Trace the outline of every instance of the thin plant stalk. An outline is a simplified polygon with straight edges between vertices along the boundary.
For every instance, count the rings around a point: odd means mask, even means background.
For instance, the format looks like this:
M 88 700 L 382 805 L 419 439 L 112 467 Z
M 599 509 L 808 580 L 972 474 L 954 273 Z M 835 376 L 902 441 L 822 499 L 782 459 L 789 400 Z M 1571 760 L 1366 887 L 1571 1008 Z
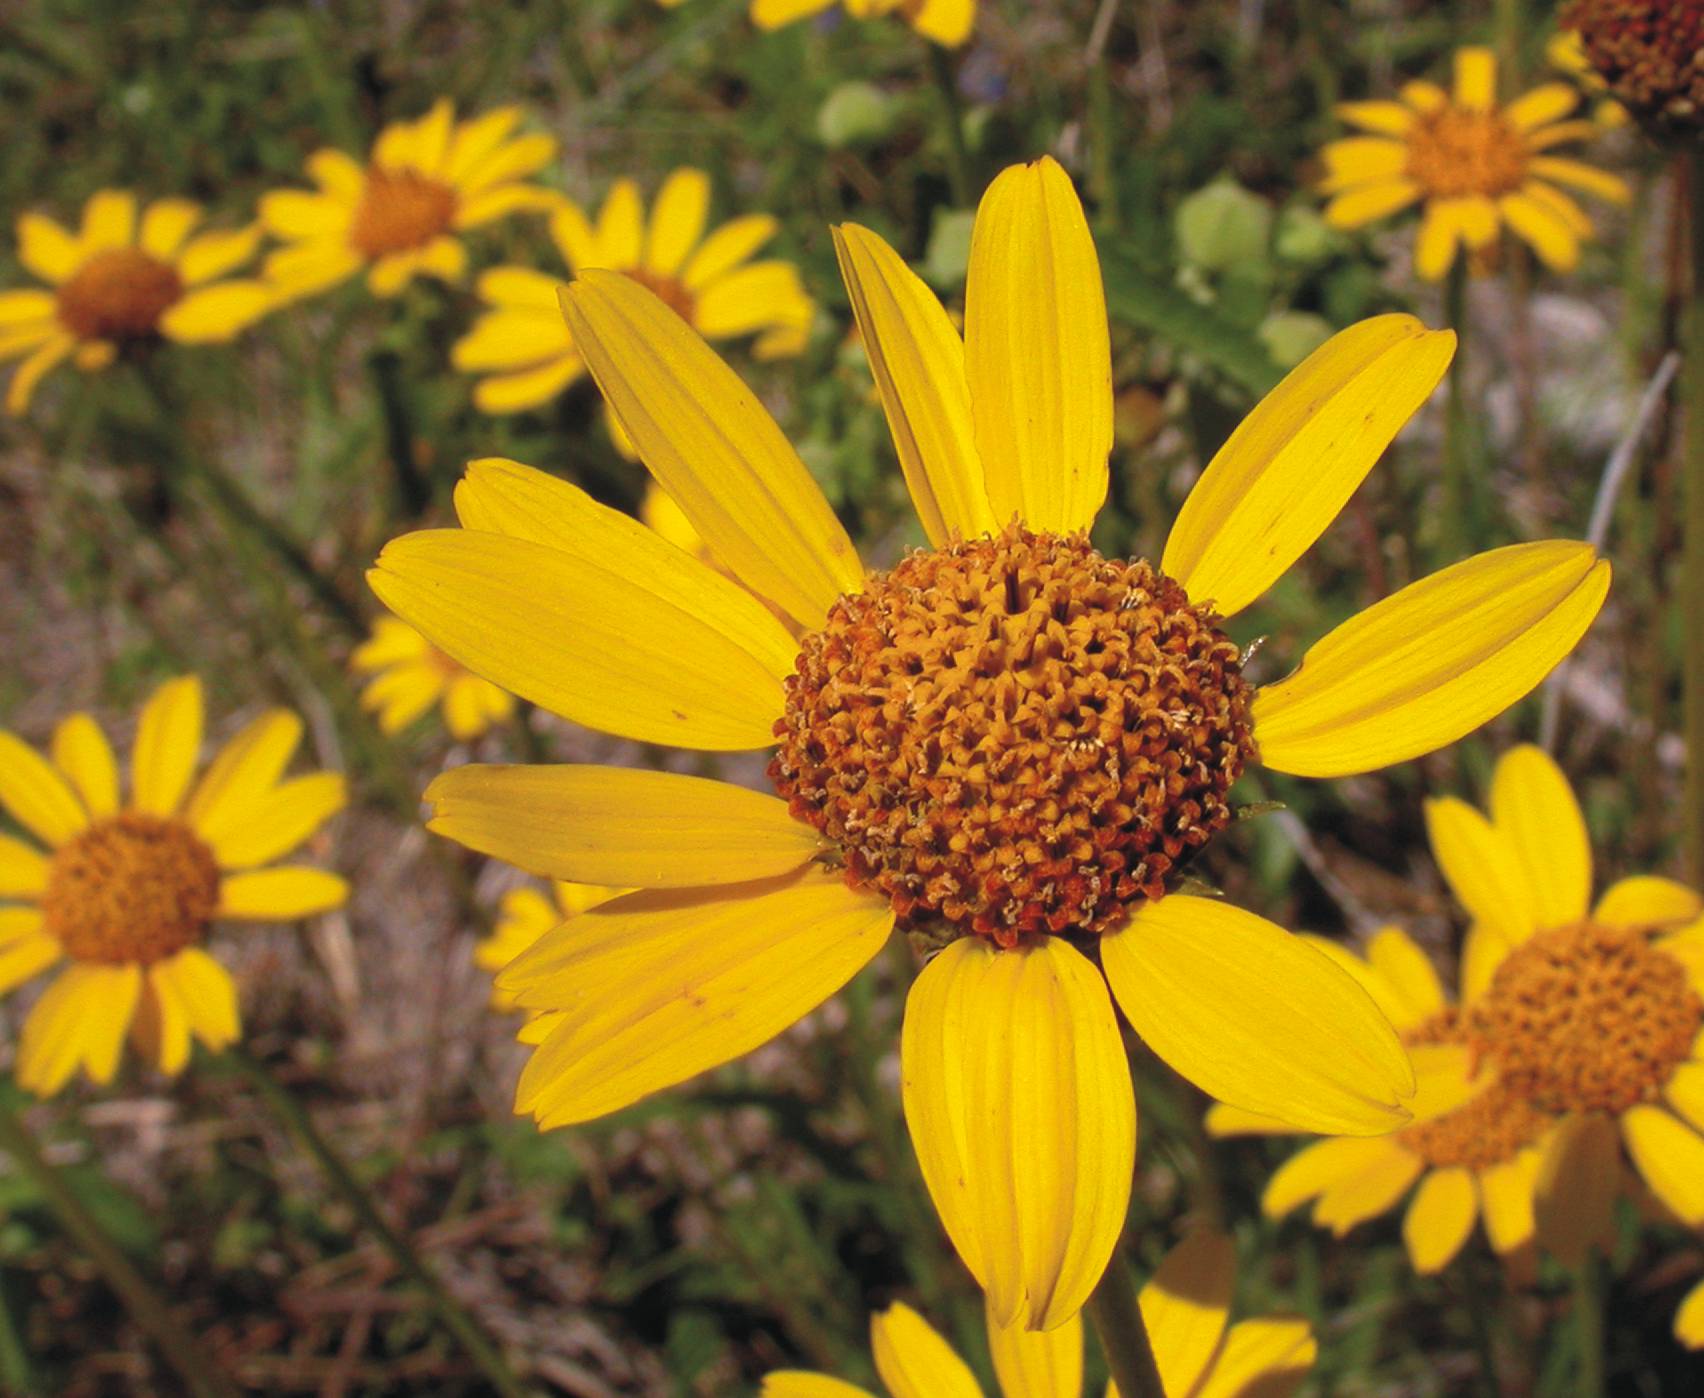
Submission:
M 386 447 L 392 465 L 397 507 L 403 519 L 414 519 L 425 513 L 432 500 L 431 482 L 420 469 L 414 450 L 415 434 L 402 374 L 402 360 L 393 349 L 380 349 L 371 354 L 369 361 L 384 424 Z
M 1574 1392 L 1577 1398 L 1603 1398 L 1606 1387 L 1604 1316 L 1604 1261 L 1594 1249 L 1589 1248 L 1573 1274 L 1573 1317 L 1577 1364 Z
M 387 1222 L 368 1190 L 357 1179 L 346 1162 L 317 1129 L 308 1113 L 263 1063 L 240 1046 L 229 1051 L 230 1058 L 274 1114 L 314 1158 L 324 1175 L 350 1206 L 363 1227 L 374 1236 L 401 1272 L 424 1292 L 442 1322 L 501 1398 L 524 1398 L 525 1393 L 500 1354 L 465 1307 L 457 1301 L 410 1243 Z
M 1693 147 L 1686 162 L 1690 223 L 1691 275 L 1687 307 L 1682 382 L 1685 422 L 1685 455 L 1683 473 L 1683 573 L 1681 591 L 1683 614 L 1683 719 L 1686 742 L 1685 809 L 1686 867 L 1694 884 L 1704 884 L 1704 149 Z
M 48 1161 L 19 1115 L 0 1102 L 0 1147 L 45 1197 L 66 1230 L 98 1268 L 138 1325 L 147 1333 L 196 1398 L 237 1398 L 238 1389 L 221 1372 L 190 1333 L 177 1321 L 163 1299 L 111 1239 L 56 1168 Z
M 943 125 L 947 134 L 949 186 L 955 207 L 962 209 L 972 205 L 972 187 L 969 155 L 964 132 L 964 110 L 958 87 L 956 66 L 951 56 L 942 46 L 923 40 L 928 51 L 931 70 L 939 94 Z
M 1445 450 L 1445 497 L 1441 540 L 1447 560 L 1463 555 L 1477 534 L 1478 494 L 1467 401 L 1466 368 L 1469 348 L 1467 291 L 1469 274 L 1466 254 L 1459 251 L 1447 275 L 1444 292 L 1444 317 L 1447 326 L 1457 334 L 1457 347 L 1448 372 Z
M 1167 1398 L 1140 1307 L 1138 1294 L 1123 1256 L 1116 1250 L 1085 1308 L 1097 1336 L 1121 1398 Z

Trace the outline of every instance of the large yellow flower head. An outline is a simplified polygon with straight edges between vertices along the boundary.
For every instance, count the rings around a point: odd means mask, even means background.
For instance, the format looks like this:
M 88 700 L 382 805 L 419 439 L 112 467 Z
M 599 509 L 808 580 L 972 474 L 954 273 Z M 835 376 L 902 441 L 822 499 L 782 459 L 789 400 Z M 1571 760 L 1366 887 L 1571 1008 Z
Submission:
M 471 741 L 514 714 L 514 696 L 467 670 L 430 643 L 419 632 L 393 616 L 376 619 L 370 637 L 349 658 L 353 670 L 373 676 L 361 695 L 362 707 L 376 713 L 381 732 L 395 735 L 436 705 L 440 706 L 445 727 L 456 740 Z
M 1173 1398 L 1289 1398 L 1314 1366 L 1318 1347 L 1308 1323 L 1301 1318 L 1259 1317 L 1228 1324 L 1235 1288 L 1236 1255 L 1229 1237 L 1201 1226 L 1171 1250 L 1140 1294 L 1139 1306 L 1165 1392 Z M 900 1302 L 871 1318 L 871 1346 L 876 1368 L 891 1398 L 982 1398 L 982 1391 L 968 1366 L 920 1315 Z M 990 1307 L 987 1317 L 989 1345 L 1002 1398 L 1082 1398 L 1083 1331 L 1078 1317 L 1043 1335 L 999 1323 Z M 864 1390 L 826 1375 L 783 1370 L 766 1376 L 759 1398 L 871 1398 Z M 1117 1389 L 1109 1384 L 1106 1398 L 1117 1398 Z
M 977 0 L 838 0 L 848 15 L 861 20 L 892 15 L 904 19 L 920 35 L 944 46 L 957 48 L 969 38 L 975 23 Z M 751 0 L 750 13 L 753 22 L 763 29 L 774 29 L 827 11 L 837 4 L 837 0 Z
M 440 100 L 419 120 L 390 124 L 378 135 L 365 167 L 342 151 L 323 148 L 308 159 L 307 170 L 318 191 L 281 190 L 262 197 L 258 214 L 268 233 L 290 245 L 270 253 L 264 265 L 265 276 L 284 296 L 299 297 L 325 291 L 365 268 L 370 291 L 382 297 L 397 295 L 419 274 L 457 283 L 465 273 L 467 254 L 459 234 L 518 212 L 554 208 L 559 196 L 527 181 L 555 156 L 556 140 L 545 134 L 514 134 L 522 116 L 519 107 L 503 107 L 458 123 L 449 100 Z
M 553 878 L 637 887 L 544 939 L 501 977 L 523 1006 L 565 1012 L 523 1073 L 516 1105 L 548 1128 L 598 1117 L 755 1048 L 822 1003 L 874 957 L 896 925 L 940 950 L 910 989 L 901 1041 L 904 1108 L 930 1191 L 958 1250 L 992 1297 L 1000 1323 L 1052 1328 L 1074 1315 L 1103 1269 L 1124 1221 L 1135 1154 L 1135 1099 L 1111 996 L 1158 1055 L 1220 1099 L 1322 1132 L 1379 1132 L 1402 1123 L 1413 1075 L 1395 1032 L 1351 975 L 1301 939 L 1227 903 L 1168 891 L 1179 867 L 1231 819 L 1227 788 L 1249 762 L 1317 777 L 1366 771 L 1446 745 L 1522 697 L 1574 645 L 1603 602 L 1609 570 L 1583 543 L 1524 543 L 1461 562 L 1380 602 L 1315 644 L 1290 677 L 1257 689 L 1221 628 L 1304 554 L 1444 373 L 1454 341 L 1397 315 L 1351 327 L 1302 364 L 1234 433 L 1185 502 L 1160 564 L 1102 558 L 1086 537 L 1107 490 L 1113 412 L 1108 328 L 1096 253 L 1070 179 L 1049 159 L 1005 171 L 987 191 L 974 228 L 962 340 L 939 301 L 878 236 L 854 225 L 835 230 L 843 273 L 928 546 L 886 571 L 868 571 L 799 457 L 748 389 L 670 307 L 629 276 L 591 269 L 564 296 L 571 334 L 642 458 L 735 582 L 572 486 L 517 464 L 475 463 L 455 496 L 461 526 L 394 540 L 369 577 L 386 604 L 473 671 L 575 722 L 641 741 L 728 752 L 779 747 L 769 767 L 777 797 L 678 773 L 591 766 L 460 768 L 432 784 L 436 830 Z
M 815 310 L 793 264 L 778 259 L 750 260 L 777 231 L 777 220 L 763 213 L 738 217 L 706 234 L 711 192 L 709 177 L 699 169 L 681 168 L 668 175 L 647 219 L 638 187 L 629 179 L 615 183 L 594 222 L 579 206 L 565 199 L 549 221 L 552 237 L 571 273 L 600 267 L 622 272 L 648 286 L 707 340 L 757 334 L 753 352 L 761 360 L 796 354 L 802 349 Z M 583 375 L 586 368 L 559 310 L 562 279 L 524 266 L 500 266 L 480 274 L 476 289 L 489 307 L 451 351 L 456 368 L 483 375 L 474 390 L 475 405 L 492 414 L 518 411 L 546 403 Z M 611 418 L 611 433 L 626 450 L 626 438 Z
M 162 685 L 142 711 L 132 751 L 128 800 L 122 799 L 115 756 L 94 720 L 79 712 L 60 722 L 52 737 L 50 762 L 9 732 L 0 731 L 0 805 L 44 847 L 0 834 L 0 898 L 15 903 L 0 908 L 0 992 L 67 961 L 25 1019 L 16 1059 L 18 1083 L 44 1096 L 59 1090 L 80 1066 L 97 1084 L 111 1081 L 127 1034 L 139 1052 L 168 1074 L 187 1063 L 192 1036 L 216 1052 L 236 1041 L 240 1032 L 236 986 L 203 945 L 214 920 L 295 920 L 342 905 L 348 886 L 336 875 L 306 866 L 264 867 L 299 846 L 345 804 L 344 779 L 331 772 L 281 779 L 303 731 L 299 718 L 285 710 L 268 711 L 227 742 L 196 784 L 203 723 L 202 688 L 195 676 Z
M 1594 232 L 1590 218 L 1558 184 L 1578 189 L 1623 204 L 1631 197 L 1623 180 L 1586 164 L 1548 153 L 1557 145 L 1594 134 L 1592 122 L 1567 119 L 1579 103 L 1579 92 L 1567 83 L 1547 83 L 1502 106 L 1497 102 L 1495 58 L 1489 49 L 1473 47 L 1457 51 L 1453 92 L 1419 80 L 1403 86 L 1401 100 L 1342 103 L 1337 110 L 1342 120 L 1370 134 L 1331 142 L 1323 151 L 1327 172 L 1319 191 L 1331 196 L 1325 216 L 1334 227 L 1352 230 L 1420 203 L 1424 204 L 1415 253 L 1416 270 L 1426 279 L 1441 279 L 1461 252 L 1488 249 L 1505 227 L 1526 242 L 1549 267 L 1567 272 L 1578 264 L 1581 240 Z
M 263 316 L 275 304 L 273 292 L 257 280 L 220 280 L 255 255 L 261 237 L 259 227 L 191 236 L 203 217 L 200 205 L 174 198 L 156 200 L 139 213 L 134 194 L 104 189 L 87 200 L 79 232 L 74 235 L 46 215 L 26 212 L 17 222 L 18 256 L 23 266 L 53 289 L 0 291 L 0 360 L 22 359 L 6 394 L 7 412 L 21 415 L 41 378 L 68 356 L 85 372 L 105 368 L 121 354 L 163 339 L 183 343 L 225 342 Z
M 1544 1239 L 1564 1255 L 1577 1250 L 1606 1217 L 1621 1173 L 1613 1164 L 1613 1126 L 1647 1186 L 1672 1213 L 1693 1228 L 1704 1224 L 1704 900 L 1693 890 L 1659 877 L 1621 879 L 1591 903 L 1592 862 L 1585 820 L 1564 776 L 1539 749 L 1522 746 L 1503 756 L 1494 772 L 1489 818 L 1458 798 L 1429 801 L 1426 814 L 1433 849 L 1448 882 L 1474 921 L 1463 954 L 1464 1025 L 1475 1045 L 1496 1067 L 1501 1083 L 1539 1110 L 1569 1119 L 1569 1129 L 1554 1136 L 1552 1152 L 1577 1159 L 1546 1159 L 1545 1179 L 1573 1181 L 1571 1197 L 1559 1198 L 1552 1229 L 1540 1218 Z M 1610 1168 L 1584 1168 L 1578 1163 L 1608 1147 Z
M 1370 939 L 1363 958 L 1320 938 L 1315 944 L 1341 962 L 1365 987 L 1409 1046 L 1418 1081 L 1412 1123 L 1385 1137 L 1331 1137 L 1304 1148 L 1275 1173 L 1261 1199 L 1264 1212 L 1278 1218 L 1313 1200 L 1312 1221 L 1339 1236 L 1409 1199 L 1401 1231 L 1412 1264 L 1419 1273 L 1437 1273 L 1458 1255 L 1480 1217 L 1494 1251 L 1508 1255 L 1532 1241 L 1535 1227 L 1534 1194 L 1544 1152 L 1555 1126 L 1555 1117 L 1531 1105 L 1475 1058 L 1458 1009 L 1448 1001 L 1433 967 L 1421 949 L 1400 929 L 1386 927 Z M 1292 1130 L 1282 1123 L 1219 1104 L 1209 1111 L 1206 1124 L 1213 1135 L 1274 1134 Z

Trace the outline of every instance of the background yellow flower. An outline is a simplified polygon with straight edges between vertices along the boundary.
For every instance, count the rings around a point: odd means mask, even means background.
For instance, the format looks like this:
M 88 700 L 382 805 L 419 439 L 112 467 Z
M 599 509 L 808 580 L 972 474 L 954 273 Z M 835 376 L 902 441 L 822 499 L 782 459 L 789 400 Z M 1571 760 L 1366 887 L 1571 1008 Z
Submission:
M 838 3 L 855 19 L 868 19 L 891 15 L 903 19 L 923 36 L 945 46 L 956 47 L 968 39 L 974 26 L 978 0 L 751 0 L 750 13 L 753 22 L 762 28 L 773 29 L 826 11 Z
M 161 339 L 184 343 L 215 343 L 229 340 L 266 314 L 276 299 L 271 290 L 256 280 L 219 280 L 254 256 L 260 241 L 259 228 L 192 234 L 203 218 L 199 204 L 176 198 L 155 200 L 138 214 L 136 196 L 123 190 L 101 190 L 85 203 L 80 231 L 74 235 L 43 213 L 25 213 L 17 221 L 18 261 L 54 289 L 0 291 L 0 361 L 22 358 L 6 393 L 7 412 L 21 415 L 43 375 L 69 356 L 84 371 L 102 370 L 123 352 Z
M 302 843 L 345 804 L 343 778 L 332 773 L 282 778 L 301 736 L 302 722 L 286 710 L 269 710 L 234 735 L 195 783 L 203 728 L 202 688 L 195 676 L 163 684 L 141 712 L 132 751 L 128 800 L 121 799 L 118 766 L 101 730 L 86 713 L 69 715 L 54 731 L 49 761 L 9 732 L 0 731 L 0 805 L 47 850 L 0 835 L 0 898 L 23 901 L 0 909 L 0 992 L 69 960 L 28 1012 L 17 1051 L 17 1081 L 41 1095 L 57 1092 L 80 1067 L 97 1084 L 112 1080 L 126 1036 L 163 1072 L 176 1074 L 188 1060 L 192 1036 L 216 1052 L 238 1040 L 240 1025 L 236 988 L 228 974 L 202 946 L 214 920 L 292 921 L 340 906 L 349 891 L 339 876 L 303 865 L 266 867 Z
M 461 741 L 471 741 L 514 714 L 514 696 L 463 668 L 427 641 L 419 632 L 393 616 L 376 619 L 369 639 L 354 651 L 349 661 L 353 670 L 373 676 L 362 693 L 362 707 L 376 712 L 381 730 L 390 735 L 400 731 L 436 705 L 440 705 L 444 724 L 452 736 Z

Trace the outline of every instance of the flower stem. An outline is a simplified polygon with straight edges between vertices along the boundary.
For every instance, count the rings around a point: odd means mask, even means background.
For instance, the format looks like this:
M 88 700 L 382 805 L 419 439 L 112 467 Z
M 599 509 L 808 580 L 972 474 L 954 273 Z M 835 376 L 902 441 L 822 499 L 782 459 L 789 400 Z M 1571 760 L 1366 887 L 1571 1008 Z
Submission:
M 1112 1378 L 1117 1386 L 1119 1398 L 1167 1398 L 1141 1311 L 1138 1295 L 1123 1257 L 1116 1250 L 1085 1308 L 1099 1340 Z
M 225 1378 L 189 1332 L 174 1317 L 165 1302 L 105 1232 L 64 1178 L 43 1154 L 22 1119 L 5 1103 L 0 1101 L 0 1150 L 4 1150 L 47 1200 L 72 1238 L 90 1257 L 131 1314 L 198 1398 L 236 1398 L 237 1388 Z
M 420 469 L 415 454 L 412 418 L 402 380 L 402 360 L 394 350 L 380 349 L 371 354 L 369 361 L 384 423 L 386 446 L 394 472 L 397 506 L 404 519 L 416 519 L 425 512 L 432 499 L 431 483 Z
M 1478 493 L 1474 473 L 1467 406 L 1466 368 L 1468 357 L 1468 267 L 1466 253 L 1459 251 L 1447 275 L 1444 294 L 1444 317 L 1447 326 L 1456 332 L 1457 347 L 1448 372 L 1445 450 L 1445 498 L 1440 540 L 1446 562 L 1463 556 L 1477 535 Z
M 1587 1248 L 1584 1256 L 1574 1271 L 1574 1325 L 1577 1353 L 1577 1370 L 1574 1392 L 1578 1398 L 1603 1398 L 1605 1387 L 1603 1292 L 1604 1261 L 1593 1248 Z
M 948 172 L 949 184 L 955 208 L 969 208 L 972 203 L 972 189 L 969 157 L 964 132 L 964 112 L 958 87 L 956 66 L 945 48 L 924 39 L 929 56 L 932 73 L 940 96 L 943 121 L 948 139 Z
M 1694 884 L 1704 883 L 1704 150 L 1693 148 L 1686 162 L 1690 218 L 1691 278 L 1686 316 L 1682 391 L 1685 417 L 1685 453 L 1683 483 L 1684 552 L 1681 594 L 1683 613 L 1683 718 L 1687 747 L 1685 787 L 1686 868 Z
M 315 1159 L 329 1182 L 340 1192 L 364 1227 L 377 1239 L 402 1273 L 424 1291 L 441 1320 L 501 1398 L 523 1398 L 524 1392 L 506 1363 L 467 1310 L 451 1294 L 406 1239 L 386 1221 L 369 1192 L 361 1185 L 347 1164 L 314 1125 L 308 1113 L 262 1062 L 239 1046 L 228 1051 L 229 1057 L 274 1113 Z

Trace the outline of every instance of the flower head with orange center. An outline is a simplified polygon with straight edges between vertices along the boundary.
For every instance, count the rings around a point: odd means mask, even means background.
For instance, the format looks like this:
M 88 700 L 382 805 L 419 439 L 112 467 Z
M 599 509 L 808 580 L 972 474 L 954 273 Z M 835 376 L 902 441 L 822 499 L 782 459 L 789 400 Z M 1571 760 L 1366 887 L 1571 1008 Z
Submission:
M 342 777 L 327 773 L 281 779 L 302 734 L 301 720 L 283 709 L 265 713 L 235 735 L 194 783 L 202 736 L 202 690 L 190 676 L 164 684 L 143 708 L 133 748 L 129 799 L 122 801 L 117 763 L 100 729 L 87 714 L 73 714 L 56 727 L 47 760 L 12 734 L 0 730 L 0 806 L 43 846 L 0 834 L 0 991 L 68 961 L 27 1014 L 17 1052 L 17 1081 L 42 1096 L 57 1092 L 80 1067 L 97 1084 L 112 1080 L 127 1034 L 139 1052 L 166 1073 L 178 1073 L 188 1060 L 192 1036 L 216 1052 L 238 1040 L 240 1029 L 235 985 L 202 944 L 217 919 L 293 921 L 342 905 L 349 890 L 338 876 L 305 865 L 264 868 L 302 843 L 345 803 Z
M 1464 48 L 1456 54 L 1453 92 L 1422 81 L 1405 85 L 1401 100 L 1342 103 L 1337 112 L 1344 121 L 1370 134 L 1335 141 L 1323 149 L 1327 175 L 1318 188 L 1331 197 L 1325 216 L 1334 227 L 1350 229 L 1373 223 L 1419 202 L 1424 206 L 1415 252 L 1416 271 L 1431 281 L 1443 277 L 1460 253 L 1489 249 L 1505 227 L 1526 242 L 1549 267 L 1568 272 L 1578 263 L 1581 240 L 1592 235 L 1591 219 L 1559 185 L 1575 188 L 1619 204 L 1631 197 L 1623 180 L 1586 164 L 1549 153 L 1556 145 L 1593 134 L 1592 123 L 1566 120 L 1578 104 L 1579 93 L 1566 83 L 1545 84 L 1504 105 L 1496 100 L 1496 60 L 1487 48 Z
M 392 616 L 376 619 L 370 638 L 349 657 L 352 670 L 372 676 L 361 697 L 362 707 L 376 713 L 382 733 L 397 734 L 433 707 L 440 706 L 445 727 L 457 741 L 471 741 L 514 714 L 514 696 L 470 672 L 428 642 L 418 631 Z
M 1577 35 L 1581 54 L 1611 93 L 1644 125 L 1664 135 L 1698 134 L 1704 125 L 1704 0 L 1571 0 L 1559 18 L 1565 29 Z
M 920 35 L 946 47 L 958 47 L 967 41 L 974 27 L 978 0 L 750 0 L 751 21 L 763 29 L 774 29 L 829 11 L 838 3 L 853 18 L 863 20 L 892 16 L 904 20 Z
M 52 289 L 0 291 L 0 360 L 21 359 L 5 398 L 8 413 L 22 414 L 42 376 L 67 357 L 86 372 L 105 368 L 121 354 L 161 341 L 212 343 L 228 341 L 267 313 L 275 299 L 271 290 L 256 280 L 219 280 L 253 257 L 262 236 L 257 226 L 233 232 L 194 232 L 203 215 L 199 205 L 180 199 L 158 199 L 139 211 L 133 194 L 105 189 L 89 199 L 76 235 L 42 214 L 23 214 L 17 225 L 19 261 Z
M 1404 1123 L 1412 1072 L 1390 1024 L 1348 972 L 1281 928 L 1219 901 L 1172 892 L 1179 869 L 1226 819 L 1226 786 L 1250 762 L 1315 777 L 1370 770 L 1450 743 L 1529 691 L 1585 630 L 1608 588 L 1607 566 L 1581 543 L 1528 543 L 1466 560 L 1383 601 L 1315 644 L 1288 679 L 1255 687 L 1223 629 L 1308 550 L 1445 371 L 1454 341 L 1402 315 L 1373 319 L 1335 336 L 1253 411 L 1194 485 L 1158 564 L 1105 558 L 1085 537 L 1107 491 L 1113 413 L 1109 335 L 1096 251 L 1069 177 L 1048 159 L 1004 172 L 984 196 L 973 237 L 962 338 L 939 301 L 884 241 L 856 225 L 834 233 L 848 292 L 929 548 L 871 572 L 778 426 L 677 313 L 630 276 L 589 268 L 563 297 L 571 336 L 644 461 L 732 579 L 563 482 L 514 463 L 476 462 L 455 496 L 461 526 L 394 540 L 369 577 L 384 603 L 474 672 L 576 722 L 641 741 L 725 751 L 776 749 L 773 796 L 685 774 L 583 765 L 457 768 L 429 788 L 437 831 L 542 875 L 640 889 L 593 909 L 519 958 L 499 979 L 525 1007 L 563 1012 L 523 1073 L 516 1104 L 548 1128 L 598 1117 L 754 1049 L 823 1002 L 875 956 L 898 921 L 937 947 L 908 994 L 901 1048 L 905 1111 L 927 1184 L 956 1246 L 1007 1324 L 1052 1328 L 1074 1315 L 1103 1269 L 1124 1220 L 1135 1151 L 1135 1101 L 1113 1001 L 1160 1056 L 1222 1099 L 1320 1132 L 1377 1132 Z
M 777 230 L 777 220 L 766 214 L 741 215 L 708 232 L 710 178 L 700 170 L 682 167 L 666 177 L 647 219 L 638 188 L 630 179 L 615 183 L 594 222 L 577 204 L 565 200 L 550 221 L 551 235 L 570 273 L 601 267 L 623 272 L 645 286 L 709 341 L 756 334 L 753 355 L 762 360 L 798 354 L 816 310 L 793 264 L 777 259 L 751 260 Z M 477 291 L 489 307 L 452 349 L 452 362 L 463 371 L 482 375 L 474 390 L 475 405 L 492 414 L 519 411 L 549 402 L 586 372 L 562 315 L 558 299 L 566 284 L 561 278 L 521 266 L 500 266 L 480 274 Z M 607 419 L 612 437 L 630 458 L 633 450 L 612 414 Z
M 1316 1362 L 1317 1345 L 1308 1322 L 1298 1317 L 1262 1316 L 1229 1323 L 1236 1282 L 1236 1253 L 1229 1236 L 1198 1226 L 1168 1253 L 1138 1297 L 1138 1306 L 1165 1393 L 1179 1398 L 1287 1398 L 1301 1386 Z M 969 1367 L 919 1314 L 901 1302 L 871 1317 L 871 1347 L 876 1368 L 891 1398 L 982 1398 L 982 1391 Z M 1084 1328 L 1077 1317 L 1044 1335 L 1001 1323 L 989 1307 L 986 1333 L 1002 1398 L 1083 1398 Z M 782 1370 L 766 1376 L 759 1398 L 871 1398 L 864 1390 L 825 1375 Z M 1107 1398 L 1118 1398 L 1117 1389 L 1108 1385 Z
M 1363 957 L 1321 938 L 1315 944 L 1357 978 L 1398 1030 L 1414 1061 L 1418 1083 L 1411 1124 L 1383 1138 L 1335 1137 L 1314 1143 L 1297 1153 L 1274 1174 L 1261 1200 L 1265 1213 L 1277 1218 L 1312 1200 L 1312 1221 L 1340 1236 L 1408 1200 L 1401 1228 L 1411 1263 L 1420 1274 L 1440 1271 L 1456 1257 L 1481 1218 L 1493 1250 L 1506 1255 L 1530 1243 L 1535 1231 L 1535 1189 L 1544 1152 L 1557 1120 L 1516 1092 L 1475 1054 L 1457 1008 L 1449 1003 L 1429 958 L 1403 931 L 1390 926 L 1370 938 Z M 1281 1123 L 1221 1105 L 1209 1109 L 1206 1126 L 1213 1135 L 1278 1134 L 1290 1130 Z
M 375 142 L 365 167 L 341 150 L 321 149 L 306 164 L 317 191 L 278 190 L 264 196 L 258 214 L 268 233 L 288 245 L 268 255 L 264 274 L 283 296 L 294 298 L 323 292 L 365 268 L 369 289 L 377 296 L 396 296 L 419 274 L 457 283 L 465 273 L 467 256 L 460 234 L 516 213 L 554 209 L 560 196 L 525 181 L 547 165 L 556 152 L 556 140 L 544 134 L 515 134 L 522 116 L 519 107 L 503 107 L 458 123 L 449 100 L 439 100 L 423 118 L 387 125 Z
M 1622 879 L 1591 904 L 1592 858 L 1584 818 L 1564 776 L 1540 749 L 1520 746 L 1501 757 L 1493 775 L 1489 817 L 1455 797 L 1429 801 L 1426 816 L 1434 852 L 1452 888 L 1474 921 L 1463 953 L 1463 1032 L 1505 1087 L 1539 1111 L 1569 1120 L 1569 1129 L 1552 1136 L 1543 1174 L 1539 1195 L 1541 1235 L 1562 1253 L 1575 1251 L 1579 1238 L 1556 1237 L 1543 1224 L 1547 1191 L 1558 1195 L 1552 1214 L 1567 1233 L 1608 1216 L 1609 1200 L 1568 1194 L 1575 1188 L 1597 1195 L 1620 1187 L 1609 1128 L 1616 1126 L 1633 1165 L 1659 1200 L 1690 1226 L 1704 1223 L 1704 901 L 1694 891 L 1664 879 L 1644 876 Z M 1569 1154 L 1601 1155 L 1608 1148 L 1609 1168 L 1577 1168 Z

